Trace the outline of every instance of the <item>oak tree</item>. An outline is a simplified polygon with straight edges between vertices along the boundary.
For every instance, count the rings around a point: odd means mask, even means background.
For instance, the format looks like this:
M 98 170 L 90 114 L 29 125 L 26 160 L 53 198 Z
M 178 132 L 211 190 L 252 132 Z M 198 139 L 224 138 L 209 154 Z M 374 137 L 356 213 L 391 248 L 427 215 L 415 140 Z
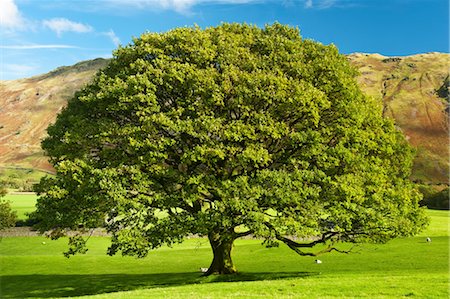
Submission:
M 40 194 L 36 214 L 40 219 L 39 228 L 57 238 L 69 230 L 83 231 L 103 225 L 112 236 L 108 252 L 143 257 L 152 249 L 176 243 L 193 234 L 208 237 L 214 258 L 206 274 L 237 272 L 230 256 L 234 240 L 249 235 L 262 239 L 269 247 L 284 243 L 300 255 L 313 255 L 339 249 L 338 242 L 385 242 L 396 237 L 413 235 L 425 226 L 427 218 L 417 204 L 421 197 L 408 179 L 412 161 L 412 150 L 391 120 L 383 118 L 380 104 L 362 93 L 355 80 L 356 72 L 333 45 L 326 46 L 314 41 L 302 39 L 297 29 L 278 24 L 269 25 L 263 28 L 243 24 L 224 24 L 211 28 L 178 28 L 165 33 L 145 33 L 131 44 L 117 49 L 109 65 L 98 73 L 92 83 L 77 93 L 59 115 L 55 124 L 48 128 L 48 137 L 41 143 L 56 170 L 56 176 L 44 178 L 36 188 Z M 84 250 L 85 241 L 81 235 L 71 238 L 69 254 Z M 312 247 L 325 243 L 316 251 Z

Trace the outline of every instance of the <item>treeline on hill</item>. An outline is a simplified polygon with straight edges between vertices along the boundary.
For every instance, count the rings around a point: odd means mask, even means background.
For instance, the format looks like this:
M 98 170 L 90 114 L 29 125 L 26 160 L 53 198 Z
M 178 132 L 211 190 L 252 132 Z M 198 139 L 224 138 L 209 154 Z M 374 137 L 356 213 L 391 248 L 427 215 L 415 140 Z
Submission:
M 423 196 L 423 199 L 420 204 L 423 206 L 426 206 L 430 209 L 449 210 L 450 203 L 449 202 L 449 186 L 442 188 L 438 189 L 436 188 L 441 186 L 437 186 L 423 185 L 423 184 L 418 187 Z

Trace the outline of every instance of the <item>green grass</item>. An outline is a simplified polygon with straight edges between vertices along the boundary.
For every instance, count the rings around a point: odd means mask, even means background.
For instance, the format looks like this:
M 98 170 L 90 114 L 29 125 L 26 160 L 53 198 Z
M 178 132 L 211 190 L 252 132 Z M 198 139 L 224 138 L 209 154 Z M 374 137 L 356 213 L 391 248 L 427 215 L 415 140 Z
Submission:
M 353 254 L 332 253 L 321 256 L 322 264 L 314 264 L 314 257 L 300 257 L 284 246 L 268 249 L 262 246 L 258 240 L 237 240 L 233 252 L 233 258 L 239 271 L 239 275 L 202 277 L 198 267 L 208 267 L 212 257 L 208 242 L 204 239 L 190 239 L 172 248 L 165 247 L 152 252 L 144 259 L 116 256 L 110 257 L 105 254 L 109 239 L 105 237 L 92 237 L 88 244 L 90 249 L 86 255 L 79 255 L 66 260 L 61 253 L 66 249 L 66 239 L 53 241 L 40 237 L 4 237 L 0 243 L 1 281 L 1 298 L 58 298 L 62 297 L 105 298 L 256 298 L 394 298 L 410 297 L 421 298 L 448 298 L 449 264 L 448 211 L 428 211 L 432 221 L 430 227 L 419 236 L 394 240 L 384 245 L 363 245 Z M 427 236 L 432 238 L 431 244 L 424 241 Z
M 35 210 L 35 206 L 37 198 L 37 196 L 33 194 L 8 194 L 3 198 L 5 199 L 9 201 L 10 201 L 12 210 L 16 211 L 19 220 L 24 220 L 27 218 L 26 213 L 29 213 Z
M 422 233 L 420 234 L 423 236 L 427 235 L 432 236 L 449 236 L 450 230 L 450 212 L 445 210 L 427 210 L 427 214 L 431 219 L 431 223 L 427 229 Z

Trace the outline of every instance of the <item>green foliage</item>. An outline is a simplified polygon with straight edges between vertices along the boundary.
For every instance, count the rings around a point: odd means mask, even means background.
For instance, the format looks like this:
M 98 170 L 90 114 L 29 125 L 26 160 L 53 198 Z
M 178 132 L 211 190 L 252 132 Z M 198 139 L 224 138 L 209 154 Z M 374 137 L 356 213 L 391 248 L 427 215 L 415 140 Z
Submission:
M 94 82 L 76 94 L 49 129 L 43 146 L 57 172 L 56 176 L 42 179 L 36 190 L 41 194 L 36 211 L 41 231 L 52 229 L 54 238 L 63 235 L 66 229 L 84 230 L 104 224 L 113 237 L 108 252 L 143 257 L 151 250 L 164 244 L 171 245 L 192 234 L 214 237 L 214 244 L 222 244 L 248 234 L 264 239 L 272 246 L 280 240 L 301 255 L 311 255 L 303 249 L 322 243 L 330 244 L 321 252 L 334 250 L 333 244 L 339 242 L 385 242 L 396 237 L 413 235 L 424 227 L 427 219 L 418 205 L 420 195 L 408 180 L 412 163 L 412 150 L 390 120 L 381 118 L 381 109 L 375 101 L 362 94 L 355 80 L 356 72 L 334 46 L 325 46 L 310 40 L 302 40 L 297 29 L 275 23 L 262 29 L 253 26 L 234 24 L 225 24 L 214 28 L 180 28 L 162 34 L 145 33 L 130 45 L 117 49 L 110 64 L 95 77 Z M 316 240 L 300 243 L 290 240 L 292 236 Z
M 7 228 L 12 227 L 16 224 L 17 216 L 16 212 L 11 209 L 10 202 L 3 199 L 2 198 L 7 194 L 7 190 L 5 188 L 1 187 L 0 188 L 0 230 Z
M 449 210 L 450 208 L 449 200 L 450 198 L 449 189 L 448 187 L 442 190 L 437 192 L 433 188 L 429 187 L 427 188 L 423 187 L 419 190 L 424 194 L 423 199 L 420 203 L 426 206 L 430 209 L 436 209 Z

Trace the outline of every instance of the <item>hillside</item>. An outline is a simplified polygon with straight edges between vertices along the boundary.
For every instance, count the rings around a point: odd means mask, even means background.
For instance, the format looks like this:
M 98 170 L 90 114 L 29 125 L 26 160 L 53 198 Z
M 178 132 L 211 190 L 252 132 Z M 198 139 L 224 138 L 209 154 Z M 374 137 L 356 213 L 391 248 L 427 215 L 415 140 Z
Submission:
M 14 178 L 22 175 L 18 172 L 10 169 L 33 169 L 45 171 L 51 171 L 52 169 L 42 151 L 40 147 L 40 141 L 45 134 L 47 126 L 54 121 L 58 112 L 65 106 L 67 99 L 73 96 L 74 92 L 89 82 L 98 69 L 106 65 L 109 61 L 101 58 L 89 61 L 81 62 L 69 67 L 61 67 L 46 74 L 24 79 L 5 81 L 0 81 L 0 178 L 7 176 Z M 31 179 L 39 177 L 39 174 L 34 174 Z
M 362 89 L 368 94 L 383 102 L 385 116 L 393 118 L 404 133 L 411 144 L 417 148 L 418 155 L 414 167 L 413 179 L 428 183 L 447 183 L 449 159 L 448 150 L 448 86 L 450 54 L 430 53 L 404 57 L 387 57 L 376 54 L 353 54 L 348 56 L 350 62 L 360 70 L 359 82 Z M 6 81 L 0 81 L 0 178 L 8 176 L 20 176 L 17 172 L 21 169 L 27 172 L 31 169 L 46 171 L 52 170 L 40 147 L 40 142 L 48 125 L 54 121 L 57 114 L 64 106 L 66 102 L 76 91 L 86 84 L 98 70 L 109 62 L 103 58 L 79 63 L 69 67 L 61 67 L 47 74 L 25 79 Z M 35 175 L 30 180 L 34 180 L 40 175 Z
M 349 55 L 349 60 L 361 71 L 358 80 L 361 87 L 367 94 L 375 97 L 383 102 L 384 116 L 395 119 L 396 124 L 400 127 L 408 140 L 417 150 L 413 174 L 413 179 L 428 183 L 447 183 L 449 178 L 449 166 L 448 89 L 450 55 L 439 53 L 430 53 L 404 57 L 387 57 L 380 55 L 355 54 Z

